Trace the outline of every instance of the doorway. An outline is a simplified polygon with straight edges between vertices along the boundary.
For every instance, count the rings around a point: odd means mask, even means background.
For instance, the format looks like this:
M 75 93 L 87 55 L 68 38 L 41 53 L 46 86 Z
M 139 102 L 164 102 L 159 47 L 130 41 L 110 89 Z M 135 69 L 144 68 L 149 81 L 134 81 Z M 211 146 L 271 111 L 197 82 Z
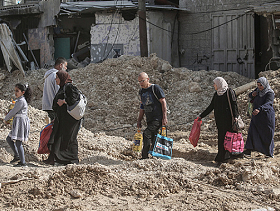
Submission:
M 213 58 L 212 62 L 212 67 L 216 70 L 228 72 L 230 71 L 238 73 L 249 78 L 255 78 L 255 61 L 254 50 L 255 44 L 254 33 L 255 35 L 254 26 L 254 18 L 252 13 L 248 13 L 244 14 L 244 11 L 238 12 L 231 12 L 219 14 L 212 14 L 212 52 Z
M 267 20 L 268 19 L 263 16 L 262 16 L 255 14 L 255 64 L 255 74 L 256 78 L 258 78 L 258 74 L 262 71 L 264 71 L 268 69 L 266 67 L 269 62 L 269 60 L 273 57 L 272 48 L 270 48 L 269 43 L 269 35 L 268 37 L 269 26 Z M 275 65 L 276 64 L 272 64 L 271 69 L 273 69 Z

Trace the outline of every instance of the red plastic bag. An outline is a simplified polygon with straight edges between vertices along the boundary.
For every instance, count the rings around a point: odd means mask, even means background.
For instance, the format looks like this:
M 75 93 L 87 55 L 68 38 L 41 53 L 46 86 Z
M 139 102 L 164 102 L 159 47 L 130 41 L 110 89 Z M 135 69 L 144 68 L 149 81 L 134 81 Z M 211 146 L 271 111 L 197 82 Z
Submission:
M 198 121 L 198 118 L 194 120 L 194 124 L 193 124 L 191 132 L 189 138 L 190 141 L 193 146 L 196 147 L 197 145 L 200 134 L 201 127 L 202 121 L 203 120 Z
M 40 154 L 49 154 L 50 152 L 47 145 L 50 138 L 50 136 L 52 132 L 52 126 L 53 126 L 52 124 L 48 124 L 40 133 L 40 138 L 39 147 L 37 153 Z

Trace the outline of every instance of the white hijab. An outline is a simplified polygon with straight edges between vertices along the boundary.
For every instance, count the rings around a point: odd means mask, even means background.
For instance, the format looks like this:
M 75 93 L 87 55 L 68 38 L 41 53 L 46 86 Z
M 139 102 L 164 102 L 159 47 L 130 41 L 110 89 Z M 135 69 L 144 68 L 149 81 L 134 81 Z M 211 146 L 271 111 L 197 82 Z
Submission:
M 224 94 L 227 90 L 228 89 L 228 85 L 226 81 L 221 77 L 216 77 L 213 81 L 217 86 L 217 94 L 220 96 Z

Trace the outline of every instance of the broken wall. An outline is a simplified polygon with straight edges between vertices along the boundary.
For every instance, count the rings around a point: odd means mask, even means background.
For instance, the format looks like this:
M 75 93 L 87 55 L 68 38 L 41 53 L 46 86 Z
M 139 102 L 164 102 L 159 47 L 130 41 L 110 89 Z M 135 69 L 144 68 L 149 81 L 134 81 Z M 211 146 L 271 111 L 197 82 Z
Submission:
M 122 55 L 130 55 L 139 56 L 140 54 L 139 28 L 138 18 L 134 18 L 133 20 L 129 21 L 124 20 L 121 14 L 117 13 L 98 12 L 95 14 L 96 20 L 96 25 L 93 25 L 91 29 L 91 62 L 98 62 L 105 59 L 109 58 L 113 58 L 117 50 Z
M 90 52 L 88 48 L 88 46 L 90 43 L 91 36 L 90 33 L 91 27 L 95 22 L 95 18 L 94 14 L 86 14 L 88 15 L 78 16 L 74 16 L 64 15 L 59 17 L 59 21 L 55 31 L 54 39 L 59 38 L 69 38 L 70 42 L 70 54 L 69 56 L 75 53 L 78 53 L 72 56 L 77 59 L 78 63 L 88 57 L 89 59 L 90 57 Z M 86 48 L 88 50 L 85 50 L 85 46 Z
M 121 14 L 117 13 L 97 12 L 96 15 L 96 25 L 93 25 L 91 29 L 91 62 L 98 62 L 108 58 L 112 58 L 118 56 L 117 54 L 125 55 L 140 56 L 139 22 L 139 18 L 137 17 L 129 21 L 124 20 Z M 178 67 L 178 56 L 176 60 L 171 56 L 178 55 L 177 46 L 173 53 L 172 50 L 178 44 L 173 40 L 177 40 L 178 33 L 177 33 L 176 29 L 174 33 L 174 24 L 176 17 L 176 12 L 158 11 L 147 11 L 146 15 L 147 19 L 147 29 L 148 51 L 149 54 L 156 53 L 161 58 L 167 61 L 173 65 Z
M 47 27 L 43 28 L 39 28 L 29 29 L 28 32 L 28 40 L 30 48 L 33 52 L 33 53 L 38 55 L 41 61 L 37 61 L 41 68 L 42 67 L 48 67 L 54 65 L 53 54 L 54 56 L 54 44 L 51 27 Z
M 36 61 L 40 67 L 45 67 L 47 68 L 54 65 L 54 48 L 53 31 L 52 26 L 56 25 L 56 21 L 55 16 L 59 13 L 60 9 L 60 1 L 58 0 L 49 0 L 47 1 L 40 1 L 39 3 L 41 11 L 43 11 L 40 15 L 40 20 L 38 24 L 38 28 L 29 28 L 28 31 L 28 37 L 27 37 L 29 44 L 29 50 L 32 50 L 35 55 L 35 57 L 39 58 L 40 61 Z

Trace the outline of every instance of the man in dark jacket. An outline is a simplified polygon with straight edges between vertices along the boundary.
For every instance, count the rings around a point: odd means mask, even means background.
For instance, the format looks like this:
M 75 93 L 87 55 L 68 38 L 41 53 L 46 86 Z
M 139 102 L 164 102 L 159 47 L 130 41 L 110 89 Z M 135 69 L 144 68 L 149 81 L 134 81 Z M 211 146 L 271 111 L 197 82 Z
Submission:
M 148 152 L 153 149 L 153 146 L 155 142 L 155 138 L 158 131 L 161 126 L 167 126 L 167 109 L 165 97 L 164 93 L 161 87 L 157 85 L 150 83 L 148 75 L 145 72 L 139 73 L 138 80 L 141 88 L 139 94 L 141 98 L 141 102 L 139 114 L 137 123 L 137 127 L 141 129 L 142 125 L 141 122 L 145 113 L 147 123 L 147 127 L 143 133 L 143 140 L 142 159 L 148 159 Z

